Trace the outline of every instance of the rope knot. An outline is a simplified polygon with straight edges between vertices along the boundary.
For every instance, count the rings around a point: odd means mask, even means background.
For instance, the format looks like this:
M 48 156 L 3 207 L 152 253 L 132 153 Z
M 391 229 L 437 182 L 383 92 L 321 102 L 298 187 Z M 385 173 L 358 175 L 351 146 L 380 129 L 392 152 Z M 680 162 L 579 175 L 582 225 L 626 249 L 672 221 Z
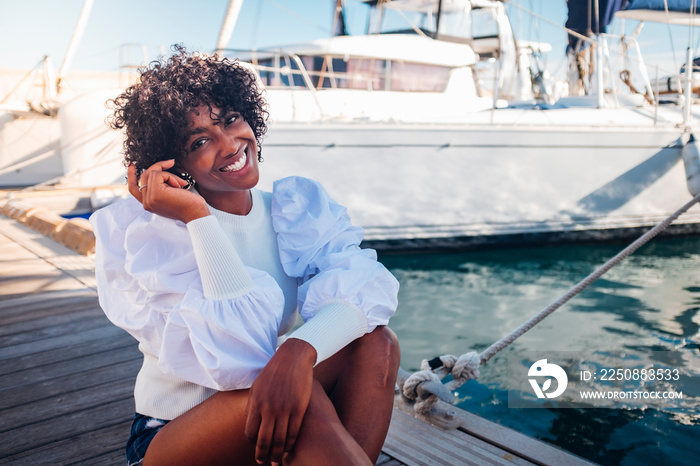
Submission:
M 452 375 L 455 380 L 463 383 L 468 380 L 477 379 L 480 374 L 479 370 L 480 362 L 480 354 L 475 352 L 470 352 L 460 356 L 450 369 Z
M 431 371 L 425 370 L 413 373 L 404 383 L 403 388 L 403 395 L 407 398 L 415 401 L 414 410 L 419 413 L 425 414 L 429 412 L 437 402 L 437 397 L 433 395 L 421 400 L 417 392 L 417 387 L 422 383 L 428 381 L 440 381 L 439 377 Z
M 420 398 L 417 392 L 417 388 L 421 383 L 432 380 L 435 381 L 440 381 L 439 377 L 431 371 L 422 370 L 418 372 L 413 373 L 405 382 L 403 388 L 403 393 L 406 398 L 413 400 Z

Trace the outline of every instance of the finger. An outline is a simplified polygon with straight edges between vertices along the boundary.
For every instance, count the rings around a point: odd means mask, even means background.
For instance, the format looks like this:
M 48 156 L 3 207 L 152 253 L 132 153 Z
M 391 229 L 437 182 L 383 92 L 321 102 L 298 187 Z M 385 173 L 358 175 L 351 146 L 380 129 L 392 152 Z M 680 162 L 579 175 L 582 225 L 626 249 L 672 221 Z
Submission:
M 250 402 L 246 410 L 246 425 L 244 431 L 246 438 L 253 443 L 256 443 L 257 438 L 260 427 L 261 419 L 258 413 L 253 409 L 249 409 Z
M 173 159 L 167 159 L 169 160 L 160 161 L 155 163 L 149 167 L 146 171 L 163 171 L 167 170 L 171 168 L 175 165 L 175 160 Z
M 287 428 L 286 439 L 284 447 L 284 453 L 286 454 L 292 451 L 293 449 L 300 431 L 303 419 L 302 415 L 293 414 L 290 418 Z
M 258 432 L 255 453 L 256 462 L 260 464 L 264 463 L 270 456 L 271 445 L 274 432 L 275 424 L 274 419 L 263 419 L 260 428 Z
M 171 188 L 181 189 L 187 183 L 176 175 L 166 171 L 159 171 L 154 169 L 144 173 L 141 178 L 139 190 L 144 200 L 154 199 L 153 196 L 164 189 Z
M 286 419 L 278 419 L 275 425 L 275 428 L 271 446 L 270 459 L 271 462 L 281 463 L 285 452 L 286 441 L 288 436 L 287 432 L 288 420 Z
M 152 174 L 155 173 L 163 172 L 171 168 L 175 165 L 175 159 L 168 159 L 170 160 L 160 161 L 155 163 L 142 172 L 141 177 L 138 183 L 137 182 L 138 186 L 142 186 L 147 185 L 149 181 Z
M 135 164 L 129 163 L 127 170 L 127 180 L 128 190 L 132 196 L 141 202 L 142 200 L 141 192 L 139 190 Z
M 174 188 L 183 188 L 188 185 L 187 181 L 186 181 L 180 177 L 169 172 L 163 172 L 163 179 L 164 183 Z

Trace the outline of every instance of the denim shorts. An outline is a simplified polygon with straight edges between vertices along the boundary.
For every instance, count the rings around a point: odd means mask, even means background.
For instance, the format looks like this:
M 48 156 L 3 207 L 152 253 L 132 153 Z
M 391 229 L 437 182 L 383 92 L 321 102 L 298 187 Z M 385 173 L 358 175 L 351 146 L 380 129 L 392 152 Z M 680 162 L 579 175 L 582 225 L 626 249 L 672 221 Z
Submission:
M 163 426 L 170 421 L 154 418 L 136 413 L 133 420 L 131 428 L 130 436 L 127 442 L 126 449 L 126 457 L 128 466 L 140 465 L 153 438 Z

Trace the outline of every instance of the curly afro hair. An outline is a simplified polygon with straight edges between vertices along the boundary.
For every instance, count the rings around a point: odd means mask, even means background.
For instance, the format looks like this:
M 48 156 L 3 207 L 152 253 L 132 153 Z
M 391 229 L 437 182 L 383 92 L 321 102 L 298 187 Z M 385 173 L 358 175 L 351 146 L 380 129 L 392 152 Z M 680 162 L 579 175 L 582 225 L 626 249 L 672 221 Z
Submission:
M 198 53 L 188 53 L 182 45 L 173 45 L 174 54 L 170 58 L 156 61 L 142 69 L 139 81 L 113 100 L 114 113 L 107 121 L 113 129 L 127 129 L 124 144 L 125 164 L 133 163 L 139 173 L 157 162 L 174 158 L 176 162 L 175 170 L 179 170 L 179 162 L 184 154 L 188 135 L 188 114 L 201 105 L 215 105 L 225 112 L 233 110 L 240 113 L 253 130 L 260 149 L 261 140 L 267 129 L 266 120 L 268 116 L 264 99 L 253 74 L 236 61 Z M 259 148 L 258 158 L 262 161 Z

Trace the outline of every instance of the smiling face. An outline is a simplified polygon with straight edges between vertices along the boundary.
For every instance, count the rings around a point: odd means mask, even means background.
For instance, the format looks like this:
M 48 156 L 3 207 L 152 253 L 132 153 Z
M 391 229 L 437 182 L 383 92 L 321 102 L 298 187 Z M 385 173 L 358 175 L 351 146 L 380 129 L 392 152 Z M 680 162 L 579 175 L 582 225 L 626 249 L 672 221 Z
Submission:
M 196 188 L 209 204 L 216 209 L 239 215 L 246 215 L 252 207 L 250 191 L 257 183 L 259 179 L 257 142 L 253 130 L 240 114 L 234 111 L 223 111 L 214 105 L 198 107 L 188 115 L 188 124 L 189 135 L 185 147 L 185 154 L 180 160 L 180 166 L 196 181 Z

